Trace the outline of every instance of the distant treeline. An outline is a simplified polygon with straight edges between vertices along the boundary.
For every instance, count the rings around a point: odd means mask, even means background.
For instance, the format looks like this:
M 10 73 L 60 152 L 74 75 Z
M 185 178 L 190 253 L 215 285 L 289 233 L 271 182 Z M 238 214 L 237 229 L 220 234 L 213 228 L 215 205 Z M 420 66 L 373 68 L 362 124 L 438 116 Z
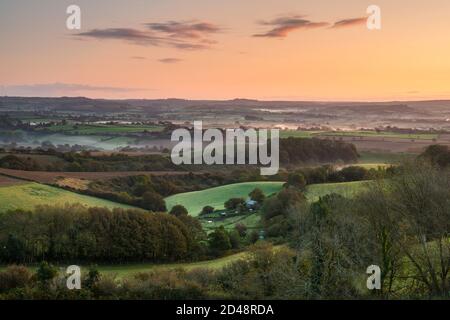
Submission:
M 42 154 L 54 156 L 64 161 L 50 162 L 46 165 L 39 165 L 34 161 L 30 161 L 22 157 L 20 158 L 11 153 L 7 158 L 0 159 L 0 167 L 5 168 L 32 171 L 61 171 L 84 172 L 141 171 L 170 171 L 179 170 L 188 171 L 214 168 L 218 166 L 196 165 L 174 165 L 168 155 L 153 155 L 131 156 L 119 153 L 115 154 L 100 156 L 92 156 L 88 151 L 74 152 L 59 152 L 51 148 L 46 150 L 28 150 L 29 154 Z M 358 158 L 358 153 L 354 145 L 346 142 L 321 139 L 288 138 L 280 140 L 280 161 L 283 166 L 288 166 L 310 164 L 355 163 Z M 24 153 L 23 149 L 20 153 Z
M 310 164 L 331 163 L 335 163 L 340 161 L 346 163 L 353 163 L 358 161 L 358 155 L 355 145 L 341 141 L 337 141 L 312 138 L 313 139 L 295 138 L 290 137 L 290 138 L 280 140 L 280 162 L 285 165 L 294 164 Z
M 62 207 L 52 207 L 46 206 L 38 207 L 32 212 L 18 210 L 0 214 L 0 258 L 2 262 L 27 263 L 34 263 L 40 261 L 60 261 L 73 262 L 88 261 L 119 262 L 144 261 L 159 262 L 189 260 L 197 257 L 201 254 L 200 243 L 202 236 L 202 230 L 197 220 L 188 216 L 184 216 L 180 218 L 164 213 L 150 213 L 138 210 L 131 210 L 115 209 L 111 211 L 105 208 L 86 208 L 80 205 Z

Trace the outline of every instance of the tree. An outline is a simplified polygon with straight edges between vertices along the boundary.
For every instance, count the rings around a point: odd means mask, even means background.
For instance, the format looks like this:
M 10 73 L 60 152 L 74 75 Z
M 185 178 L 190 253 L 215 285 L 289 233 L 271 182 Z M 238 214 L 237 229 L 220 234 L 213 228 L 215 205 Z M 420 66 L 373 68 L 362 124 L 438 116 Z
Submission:
M 228 233 L 230 241 L 231 247 L 234 249 L 238 249 L 240 246 L 241 241 L 240 236 L 240 235 L 237 230 L 232 230 L 232 231 Z
M 258 202 L 258 204 L 262 204 L 265 199 L 265 195 L 263 191 L 261 189 L 257 188 L 256 188 L 248 194 L 251 200 Z
M 51 280 L 55 278 L 58 272 L 56 267 L 44 261 L 42 262 L 41 262 L 36 272 L 36 276 L 38 281 L 42 284 L 47 285 Z
M 166 205 L 163 197 L 160 195 L 156 193 L 152 192 L 147 192 L 143 194 L 141 202 L 141 206 L 146 209 L 155 212 L 163 212 L 167 211 Z
M 203 207 L 203 208 L 200 214 L 200 215 L 204 215 L 211 214 L 214 212 L 214 208 L 211 206 L 207 206 Z
M 238 232 L 241 237 L 245 237 L 247 233 L 247 226 L 241 223 L 237 223 L 235 226 L 235 230 Z
M 290 186 L 303 190 L 306 186 L 306 180 L 302 173 L 291 173 L 290 175 L 289 173 L 287 185 Z
M 228 234 L 225 230 L 223 226 L 221 226 L 213 231 L 208 237 L 210 249 L 216 254 L 221 252 L 226 251 L 232 248 L 229 235 Z
M 224 205 L 225 209 L 230 210 L 237 210 L 240 205 L 245 206 L 245 200 L 242 198 L 232 198 L 228 200 L 224 203 Z
M 176 205 L 170 210 L 170 214 L 175 215 L 173 216 L 179 217 L 188 215 L 188 211 L 187 210 L 184 206 L 180 205 Z

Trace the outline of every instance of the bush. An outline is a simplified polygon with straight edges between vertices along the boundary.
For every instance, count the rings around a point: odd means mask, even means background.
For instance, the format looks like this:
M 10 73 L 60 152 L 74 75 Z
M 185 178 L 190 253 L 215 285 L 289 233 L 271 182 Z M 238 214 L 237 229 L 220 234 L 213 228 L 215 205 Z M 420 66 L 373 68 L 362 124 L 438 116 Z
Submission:
M 18 288 L 22 288 L 29 284 L 31 280 L 32 274 L 26 267 L 22 266 L 13 265 L 8 267 L 4 272 L 0 272 L 0 291 L 5 291 Z
M 173 216 L 179 217 L 188 215 L 188 211 L 187 210 L 184 206 L 180 205 L 176 205 L 170 210 L 170 214 L 175 215 Z
M 163 212 L 167 211 L 166 205 L 163 197 L 157 193 L 153 192 L 145 192 L 142 197 L 141 204 L 142 208 L 155 212 Z
M 205 215 L 212 214 L 214 212 L 214 208 L 211 206 L 207 206 L 203 207 L 203 208 L 200 214 L 201 215 Z

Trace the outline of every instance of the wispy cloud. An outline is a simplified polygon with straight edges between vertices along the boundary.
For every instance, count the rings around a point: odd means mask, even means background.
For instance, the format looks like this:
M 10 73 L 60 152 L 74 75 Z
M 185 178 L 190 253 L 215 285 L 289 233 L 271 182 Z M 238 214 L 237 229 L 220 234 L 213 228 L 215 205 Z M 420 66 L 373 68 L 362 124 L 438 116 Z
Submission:
M 162 59 L 157 60 L 162 63 L 169 64 L 173 64 L 178 63 L 184 60 L 176 58 L 164 58 Z
M 145 60 L 148 58 L 141 56 L 132 56 L 131 59 L 136 60 Z
M 221 28 L 211 23 L 207 22 L 187 21 L 182 22 L 172 21 L 162 23 L 147 23 L 146 25 L 150 30 L 164 33 L 171 37 L 176 38 L 199 39 L 205 38 L 209 35 L 220 32 Z
M 186 50 L 197 50 L 210 48 L 212 44 L 217 43 L 209 38 L 212 34 L 222 31 L 219 27 L 211 23 L 205 22 L 182 22 L 170 21 L 162 23 L 144 23 L 146 29 L 142 30 L 133 28 L 116 28 L 94 29 L 76 34 L 75 35 L 78 39 L 83 38 L 91 38 L 101 40 L 118 40 L 137 45 L 148 46 L 163 46 Z
M 155 36 L 147 32 L 129 28 L 109 28 L 105 29 L 93 29 L 89 31 L 76 34 L 75 36 L 80 37 L 94 38 L 102 40 L 106 39 L 121 40 L 141 45 L 159 45 L 164 39 Z
M 361 18 L 357 18 L 345 19 L 335 22 L 331 28 L 339 28 L 356 26 L 366 24 L 367 18 L 368 17 L 359 17 Z
M 3 86 L 3 90 L 6 95 L 15 96 L 52 96 L 75 95 L 82 95 L 88 92 L 115 93 L 123 93 L 138 92 L 149 91 L 148 89 L 138 88 L 115 87 L 105 86 L 95 86 L 83 84 L 55 83 L 49 83 L 45 84 L 33 84 L 13 85 Z
M 268 32 L 252 35 L 255 37 L 283 38 L 286 37 L 290 33 L 297 30 L 304 29 L 304 30 L 324 27 L 330 24 L 326 22 L 314 22 L 305 18 L 305 16 L 297 15 L 291 15 L 277 18 L 269 21 L 263 21 L 259 22 L 260 25 L 273 27 Z

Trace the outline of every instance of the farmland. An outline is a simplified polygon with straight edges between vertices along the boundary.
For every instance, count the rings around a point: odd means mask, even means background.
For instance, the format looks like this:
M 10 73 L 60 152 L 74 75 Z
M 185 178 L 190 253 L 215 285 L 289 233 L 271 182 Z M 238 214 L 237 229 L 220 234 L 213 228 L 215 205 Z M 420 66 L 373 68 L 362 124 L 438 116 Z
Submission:
M 104 134 L 108 135 L 132 133 L 151 132 L 161 132 L 165 127 L 154 125 L 142 125 L 120 124 L 60 124 L 51 126 L 45 129 L 49 131 L 67 134 L 80 135 L 89 135 Z
M 123 208 L 131 208 L 133 207 L 93 197 L 78 194 L 58 188 L 36 183 L 26 183 L 0 187 L 0 212 L 18 209 L 30 210 L 39 205 L 60 205 L 80 203 L 81 204 L 90 207 L 101 207 L 114 208 L 118 207 Z
M 424 140 L 430 140 L 437 139 L 440 135 L 433 133 L 402 133 L 386 131 L 366 131 L 362 130 L 346 131 L 316 131 L 294 130 L 282 130 L 280 136 L 282 138 L 295 137 L 293 138 L 334 137 L 347 137 L 370 138 L 372 137 L 377 138 L 383 138 Z
M 217 210 L 221 210 L 225 201 L 233 197 L 241 197 L 246 198 L 248 193 L 257 187 L 263 190 L 267 195 L 275 193 L 282 189 L 283 182 L 254 182 L 243 184 L 233 184 L 226 186 L 212 188 L 201 191 L 191 192 L 179 194 L 166 198 L 166 202 L 169 209 L 176 204 L 180 204 L 186 207 L 192 215 L 197 216 L 203 207 L 207 205 L 214 207 Z M 260 227 L 261 213 L 259 210 L 249 213 L 221 217 L 220 213 L 214 213 L 214 218 L 208 217 L 201 219 L 203 227 L 208 233 L 218 227 L 222 226 L 226 229 L 231 231 L 237 223 L 244 225 L 249 229 L 257 229 Z M 353 182 L 333 183 L 317 184 L 308 186 L 305 193 L 306 197 L 309 201 L 316 201 L 321 197 L 333 193 L 339 194 L 346 197 L 352 197 L 364 188 L 369 182 L 365 180 L 360 182 Z
M 224 202 L 231 198 L 240 198 L 238 197 L 246 198 L 251 191 L 256 188 L 260 188 L 266 195 L 269 195 L 277 192 L 281 189 L 284 182 L 247 182 L 243 183 L 233 184 L 212 188 L 206 190 L 184 193 L 171 196 L 165 199 L 169 210 L 174 206 L 178 204 L 185 206 L 189 213 L 194 216 L 198 216 L 204 206 L 210 205 L 216 209 L 224 209 Z
M 155 176 L 168 175 L 186 175 L 188 172 L 178 171 L 131 171 L 109 172 L 57 172 L 35 171 L 27 171 L 8 169 L 0 168 L 0 175 L 3 175 L 24 180 L 48 184 L 58 184 L 59 181 L 67 179 L 83 180 L 89 182 L 91 181 L 106 180 L 114 178 L 141 175 L 151 175 Z
M 311 185 L 307 187 L 306 196 L 309 201 L 317 201 L 319 198 L 328 194 L 335 193 L 347 197 L 351 198 L 363 189 L 370 181 L 357 181 L 355 182 L 329 183 L 321 184 L 317 184 Z

